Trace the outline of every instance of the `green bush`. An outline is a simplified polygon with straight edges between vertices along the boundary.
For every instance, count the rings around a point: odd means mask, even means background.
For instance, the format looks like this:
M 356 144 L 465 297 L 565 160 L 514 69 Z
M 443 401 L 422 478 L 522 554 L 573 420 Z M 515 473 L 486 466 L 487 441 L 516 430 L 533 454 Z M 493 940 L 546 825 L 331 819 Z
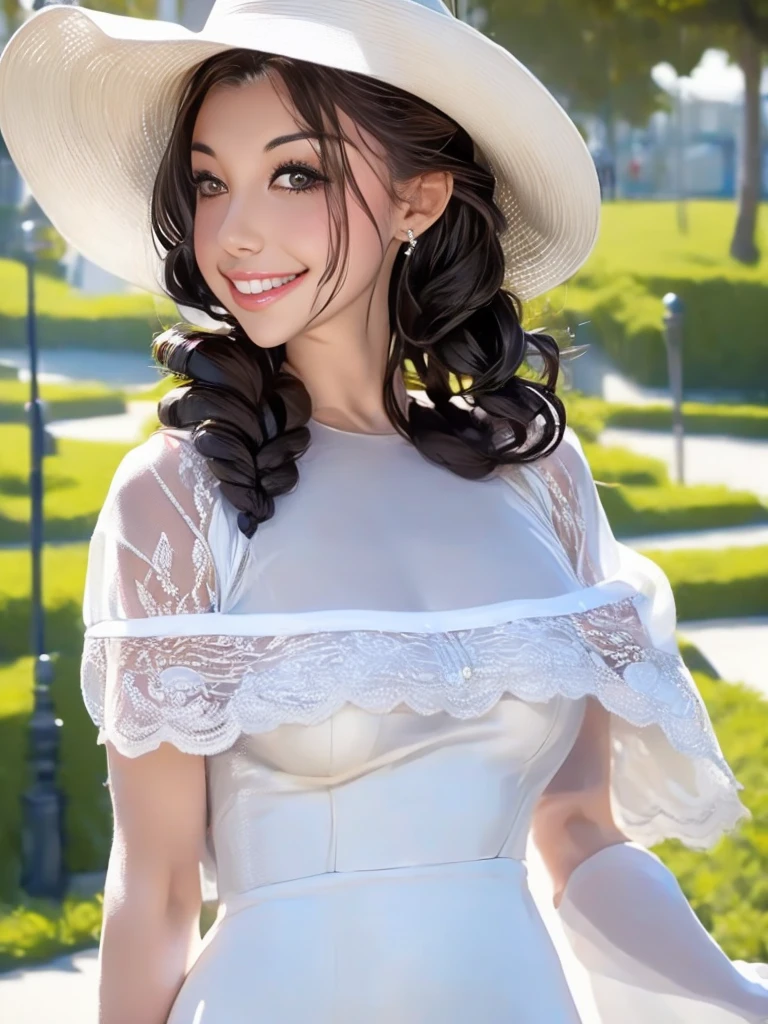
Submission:
M 768 439 L 768 407 L 743 405 L 715 405 L 700 403 L 684 403 L 682 411 L 685 432 L 690 435 L 723 435 L 754 439 Z M 672 411 L 667 405 L 639 406 L 606 403 L 606 424 L 610 426 L 659 431 L 672 431 Z
M 40 396 L 45 404 L 44 415 L 47 421 L 75 418 L 119 414 L 125 412 L 125 401 L 122 393 L 108 388 L 98 383 L 68 384 L 45 383 L 40 386 Z M 29 384 L 18 380 L 0 380 L 0 423 L 24 423 L 28 420 L 24 405 L 29 399 Z
M 610 484 L 598 488 L 601 500 L 616 536 L 627 537 L 658 533 L 712 529 L 768 522 L 768 508 L 751 492 L 733 491 L 722 485 L 704 485 L 686 486 L 673 483 L 661 486 Z M 595 473 L 596 480 L 601 481 L 599 475 Z
M 559 395 L 565 404 L 566 412 L 566 421 L 575 431 L 583 443 L 596 442 L 606 425 L 606 412 L 609 404 L 597 397 L 586 396 L 576 391 L 567 391 Z
M 102 925 L 103 896 L 98 895 L 91 899 L 66 898 L 61 904 L 42 900 L 28 900 L 18 906 L 0 905 L 0 972 L 47 961 L 55 957 L 73 953 L 98 944 Z
M 668 577 L 673 590 L 679 619 L 686 620 L 748 616 L 760 616 L 768 614 L 768 547 L 709 550 L 647 550 L 643 552 L 661 567 Z
M 57 441 L 57 454 L 46 457 L 43 462 L 44 488 L 44 522 L 45 536 L 48 541 L 82 540 L 88 538 L 92 532 L 110 481 L 120 460 L 131 446 L 126 444 L 84 441 L 63 438 Z M 0 543 L 20 543 L 28 540 L 30 515 L 29 492 L 29 448 L 27 427 L 12 424 L 0 427 L 0 539 Z
M 618 447 L 582 442 L 584 452 L 595 479 L 603 482 L 633 485 L 656 486 L 666 486 L 670 483 L 667 466 L 663 460 L 638 454 L 632 451 Z
M 665 386 L 668 378 L 662 328 L 663 316 L 662 297 L 669 292 L 677 293 L 686 304 L 683 363 L 685 388 L 729 389 L 765 396 L 768 377 L 768 347 L 765 343 L 765 325 L 768 321 L 768 288 L 764 263 L 750 268 L 730 258 L 727 251 L 736 213 L 734 203 L 699 201 L 689 204 L 689 233 L 682 236 L 677 229 L 674 202 L 620 202 L 604 206 L 600 239 L 591 258 L 568 285 L 557 291 L 553 303 L 574 333 L 577 345 L 595 337 L 624 373 L 637 382 L 652 386 Z M 762 208 L 763 251 L 768 217 Z
M 178 313 L 172 302 L 144 293 L 123 293 L 116 295 L 94 296 L 84 295 L 61 280 L 39 272 L 36 279 L 36 305 L 39 342 L 42 348 L 58 348 L 65 347 L 130 349 L 149 353 L 153 336 L 178 320 Z M 0 258 L 0 346 L 5 347 L 23 347 L 26 343 L 26 270 L 20 262 Z

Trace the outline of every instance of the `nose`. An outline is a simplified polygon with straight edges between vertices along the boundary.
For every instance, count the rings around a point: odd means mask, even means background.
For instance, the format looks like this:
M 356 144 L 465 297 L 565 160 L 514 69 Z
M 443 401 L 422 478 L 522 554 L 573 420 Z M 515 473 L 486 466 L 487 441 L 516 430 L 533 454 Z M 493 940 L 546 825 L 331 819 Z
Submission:
M 263 233 L 257 226 L 260 219 L 253 205 L 240 200 L 230 203 L 218 233 L 218 241 L 221 247 L 233 255 L 241 255 L 245 253 L 259 253 L 264 247 L 264 240 Z

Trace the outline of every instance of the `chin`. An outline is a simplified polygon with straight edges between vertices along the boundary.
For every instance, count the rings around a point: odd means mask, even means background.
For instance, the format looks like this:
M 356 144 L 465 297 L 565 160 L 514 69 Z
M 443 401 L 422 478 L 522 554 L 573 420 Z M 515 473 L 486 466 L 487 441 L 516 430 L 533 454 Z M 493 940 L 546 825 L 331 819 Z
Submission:
M 250 325 L 246 320 L 238 320 L 242 329 L 250 341 L 255 345 L 264 349 L 269 349 L 276 348 L 289 342 L 299 333 L 300 327 L 292 331 L 282 331 L 278 330 L 270 331 L 265 331 L 263 325 Z M 232 316 L 237 316 L 233 312 Z

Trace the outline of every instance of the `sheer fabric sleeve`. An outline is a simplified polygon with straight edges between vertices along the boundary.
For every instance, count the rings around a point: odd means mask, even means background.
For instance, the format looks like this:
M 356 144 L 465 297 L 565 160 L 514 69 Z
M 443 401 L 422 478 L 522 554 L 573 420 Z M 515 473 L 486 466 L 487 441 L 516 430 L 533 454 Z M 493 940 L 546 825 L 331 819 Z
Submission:
M 85 633 L 80 686 L 87 709 L 99 730 L 98 743 L 110 740 L 125 756 L 138 756 L 168 739 L 183 749 L 184 722 L 194 723 L 202 708 L 199 692 L 191 701 L 184 687 L 184 668 L 174 686 L 173 667 L 194 665 L 198 655 L 193 623 L 218 607 L 219 581 L 207 535 L 216 498 L 215 485 L 204 460 L 184 438 L 160 431 L 125 456 L 115 474 L 90 542 L 83 605 Z M 162 616 L 174 625 L 167 636 L 144 635 L 147 623 Z M 156 686 L 158 666 L 172 669 L 162 688 Z M 193 726 L 196 732 L 205 728 L 204 718 Z M 189 744 L 189 752 L 201 752 Z
M 676 838 L 693 848 L 707 848 L 750 813 L 737 795 L 743 789 L 724 758 L 709 717 L 694 680 L 681 657 L 675 635 L 677 619 L 674 596 L 668 578 L 657 564 L 615 538 L 599 497 L 597 487 L 578 438 L 570 427 L 557 450 L 535 466 L 545 488 L 552 522 L 577 579 L 584 587 L 626 582 L 632 597 L 594 609 L 579 618 L 578 628 L 591 650 L 601 676 L 605 668 L 621 686 L 596 684 L 593 695 L 609 710 L 612 754 L 611 805 L 616 824 L 631 840 L 648 847 L 666 838 Z
M 608 787 L 613 818 L 630 841 L 616 843 L 588 856 L 571 872 L 556 908 L 553 934 L 561 933 L 568 947 L 560 953 L 566 965 L 574 957 L 589 992 L 584 1019 L 594 1022 L 694 1021 L 698 1024 L 764 1024 L 768 1019 L 768 965 L 731 961 L 699 922 L 673 874 L 647 847 L 664 838 L 676 837 L 692 847 L 706 847 L 748 813 L 736 795 L 741 788 L 724 759 L 696 686 L 680 655 L 675 637 L 676 609 L 670 583 L 658 565 L 615 539 L 581 446 L 571 430 L 564 443 L 541 467 L 549 498 L 552 521 L 579 581 L 586 587 L 617 579 L 631 582 L 636 591 L 633 600 L 599 608 L 599 622 L 590 615 L 590 641 L 626 682 L 626 693 L 597 690 L 596 695 L 612 714 L 595 718 L 609 733 L 606 759 L 596 754 L 600 737 L 586 735 L 577 743 L 543 794 L 543 800 L 572 800 L 574 808 Z

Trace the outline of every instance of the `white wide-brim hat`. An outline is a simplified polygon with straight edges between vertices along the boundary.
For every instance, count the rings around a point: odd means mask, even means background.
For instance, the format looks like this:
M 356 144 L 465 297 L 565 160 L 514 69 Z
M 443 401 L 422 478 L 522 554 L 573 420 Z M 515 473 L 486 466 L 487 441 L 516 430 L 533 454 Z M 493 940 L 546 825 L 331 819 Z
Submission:
M 534 297 L 565 281 L 583 264 L 594 244 L 599 226 L 600 190 L 593 159 L 573 122 L 544 86 L 506 50 L 453 16 L 440 0 L 217 0 L 203 29 L 196 33 L 175 24 L 113 15 L 73 6 L 49 6 L 36 13 L 11 37 L 0 59 L 0 124 L 9 152 L 43 211 L 65 239 L 92 262 L 143 289 L 163 293 L 161 261 L 154 247 L 150 222 L 150 200 L 157 171 L 172 130 L 185 78 L 202 60 L 230 48 L 249 48 L 370 76 L 423 98 L 453 118 L 469 133 L 497 179 L 496 199 L 509 222 L 502 241 L 506 259 L 506 284 L 522 299 Z

